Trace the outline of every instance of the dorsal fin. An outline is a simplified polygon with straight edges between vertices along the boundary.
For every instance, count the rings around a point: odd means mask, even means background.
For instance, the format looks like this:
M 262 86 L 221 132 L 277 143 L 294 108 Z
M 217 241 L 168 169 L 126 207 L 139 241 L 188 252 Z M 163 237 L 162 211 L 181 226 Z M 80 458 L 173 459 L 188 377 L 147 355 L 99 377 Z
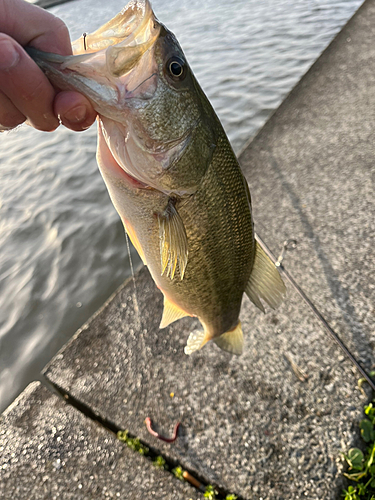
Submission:
M 159 328 L 164 328 L 173 322 L 184 317 L 189 316 L 189 314 L 184 311 L 172 302 L 164 295 L 164 308 L 162 317 L 161 322 Z
M 237 325 L 233 330 L 225 332 L 225 333 L 218 337 L 213 339 L 216 344 L 222 349 L 230 353 L 238 355 L 242 354 L 243 350 L 243 334 L 241 325 L 240 320 Z
M 263 306 L 260 300 L 261 297 L 271 308 L 275 309 L 282 301 L 286 290 L 284 284 L 276 267 L 261 247 L 258 242 L 255 242 L 255 250 L 256 250 L 253 268 L 249 281 L 246 287 L 245 292 L 253 303 L 264 312 Z

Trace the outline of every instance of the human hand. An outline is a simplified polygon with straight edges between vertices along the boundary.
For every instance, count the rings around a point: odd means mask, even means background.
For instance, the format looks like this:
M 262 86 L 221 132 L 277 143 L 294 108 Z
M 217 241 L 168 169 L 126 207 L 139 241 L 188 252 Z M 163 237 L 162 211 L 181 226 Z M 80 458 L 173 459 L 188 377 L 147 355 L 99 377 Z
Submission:
M 96 113 L 87 98 L 77 92 L 55 90 L 47 78 L 22 47 L 28 45 L 47 52 L 53 52 L 63 55 L 68 55 L 72 54 L 68 29 L 62 21 L 48 12 L 23 0 L 0 0 L 0 131 L 11 129 L 22 123 L 27 119 L 29 124 L 39 130 L 48 131 L 55 130 L 59 125 L 59 119 L 67 127 L 78 132 L 89 127 L 95 119 Z

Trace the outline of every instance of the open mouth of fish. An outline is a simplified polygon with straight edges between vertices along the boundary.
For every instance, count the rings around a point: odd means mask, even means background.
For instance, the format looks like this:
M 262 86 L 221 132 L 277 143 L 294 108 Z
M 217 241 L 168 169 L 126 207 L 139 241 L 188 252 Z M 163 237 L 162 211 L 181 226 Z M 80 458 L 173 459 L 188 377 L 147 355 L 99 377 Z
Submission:
M 132 109 L 142 106 L 142 102 L 152 99 L 157 91 L 159 76 L 158 65 L 153 53 L 155 43 L 164 27 L 157 21 L 148 0 L 133 0 L 114 18 L 94 32 L 82 35 L 79 39 L 72 43 L 73 55 L 67 56 L 42 52 L 27 46 L 27 51 L 55 85 L 62 90 L 76 90 L 87 96 L 100 116 L 100 126 L 99 140 L 104 140 L 118 166 L 124 173 L 124 179 L 131 179 L 134 187 L 159 189 L 155 178 L 162 175 L 164 171 L 173 166 L 183 154 L 190 141 L 195 126 L 187 130 L 182 136 L 163 142 L 153 140 L 131 114 Z M 130 153 L 131 147 L 140 149 L 149 162 L 159 167 L 145 172 L 132 158 Z

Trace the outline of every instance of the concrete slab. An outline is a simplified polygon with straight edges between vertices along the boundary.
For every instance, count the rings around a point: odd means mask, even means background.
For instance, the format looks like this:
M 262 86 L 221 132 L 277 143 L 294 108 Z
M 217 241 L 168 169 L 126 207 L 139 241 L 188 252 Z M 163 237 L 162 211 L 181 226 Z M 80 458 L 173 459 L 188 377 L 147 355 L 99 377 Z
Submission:
M 177 480 L 168 472 L 155 468 L 150 461 L 129 449 L 110 432 L 91 420 L 50 392 L 39 383 L 31 383 L 2 416 L 0 422 L 0 499 L 35 500 L 44 499 L 53 500 L 59 498 L 69 500 L 117 498 L 126 499 L 193 499 L 202 498 L 194 488 Z
M 139 436 L 148 444 L 225 490 L 252 499 L 255 492 L 261 498 L 336 498 L 342 484 L 339 472 L 342 468 L 339 453 L 353 442 L 353 426 L 365 399 L 355 387 L 357 377 L 332 345 L 328 345 L 319 328 L 291 290 L 287 302 L 277 313 L 261 314 L 246 300 L 242 312 L 243 328 L 247 335 L 245 354 L 235 359 L 214 346 L 209 346 L 192 357 L 185 356 L 183 349 L 188 332 L 197 326 L 195 320 L 185 319 L 163 331 L 157 330 L 161 314 L 162 300 L 145 268 L 136 277 L 139 315 L 134 314 L 132 281 L 125 285 L 92 322 L 85 326 L 47 368 L 46 375 L 49 380 L 82 402 L 98 415 Z M 177 420 L 182 422 L 178 440 L 171 446 L 149 435 L 143 422 L 147 416 L 151 417 L 158 432 L 168 436 Z M 297 377 L 292 367 L 293 362 L 301 367 L 308 378 L 304 383 Z
M 354 444 L 362 406 L 366 399 L 356 387 L 358 376 L 294 292 L 289 288 L 288 298 L 279 310 L 262 315 L 245 298 L 242 311 L 242 321 L 246 339 L 244 356 L 235 359 L 211 345 L 189 358 L 182 353 L 189 332 L 197 326 L 193 319 L 185 319 L 162 331 L 158 330 L 163 302 L 145 268 L 136 276 L 137 308 L 134 304 L 133 282 L 128 282 L 47 367 L 45 374 L 50 381 L 82 402 L 103 418 L 131 431 L 170 457 L 226 490 L 250 499 L 337 499 L 343 486 L 341 452 Z M 372 73 L 375 51 L 372 41 L 375 27 L 375 1 L 367 0 L 241 156 L 241 161 L 250 183 L 257 230 L 277 254 L 286 238 L 297 238 L 299 249 L 287 256 L 286 265 L 336 329 L 369 367 L 373 361 L 374 286 L 373 265 L 375 255 L 373 190 L 375 178 L 373 163 L 374 90 Z M 145 416 L 151 416 L 158 431 L 167 434 L 178 419 L 182 422 L 181 432 L 176 444 L 168 445 L 149 435 L 144 425 Z

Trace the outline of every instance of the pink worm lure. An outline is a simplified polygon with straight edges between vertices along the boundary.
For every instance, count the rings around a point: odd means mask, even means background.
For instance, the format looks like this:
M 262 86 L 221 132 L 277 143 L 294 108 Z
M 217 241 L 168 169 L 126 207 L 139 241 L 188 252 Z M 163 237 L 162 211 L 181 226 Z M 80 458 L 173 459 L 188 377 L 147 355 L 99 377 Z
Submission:
M 152 418 L 148 417 L 145 420 L 146 426 L 149 433 L 155 437 L 165 442 L 170 443 L 174 442 L 177 438 L 178 430 L 181 422 L 177 422 L 174 428 L 173 434 L 171 438 L 168 438 L 161 435 L 152 429 L 152 424 L 151 419 Z

